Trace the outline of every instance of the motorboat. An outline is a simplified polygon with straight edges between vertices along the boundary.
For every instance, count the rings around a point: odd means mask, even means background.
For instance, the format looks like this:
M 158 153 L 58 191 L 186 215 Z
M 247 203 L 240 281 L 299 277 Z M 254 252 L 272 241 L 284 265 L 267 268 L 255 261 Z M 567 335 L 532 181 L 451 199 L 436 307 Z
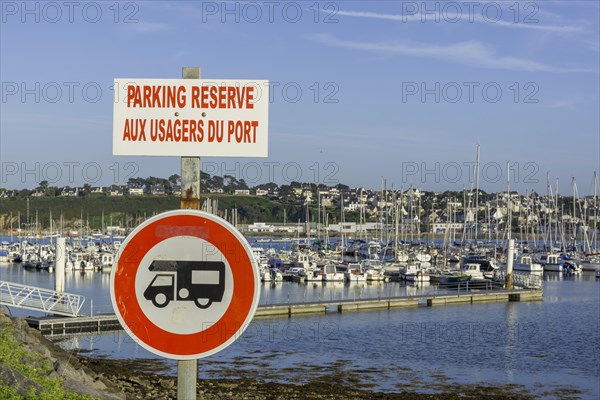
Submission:
M 415 264 L 407 264 L 404 268 L 400 270 L 400 275 L 403 280 L 409 282 L 430 282 L 430 275 L 424 272 L 419 265 Z
M 462 271 L 465 275 L 469 275 L 472 279 L 484 279 L 484 276 L 482 272 L 480 266 L 481 268 L 480 264 L 476 263 L 467 263 L 463 265 L 463 267 Z
M 362 269 L 362 265 L 358 263 L 349 263 L 347 269 L 344 274 L 345 281 L 350 282 L 367 282 L 366 272 L 365 274 Z
M 533 273 L 538 273 L 544 271 L 544 267 L 539 263 L 533 261 L 532 255 L 522 255 L 519 260 L 520 261 L 513 264 L 513 270 L 519 271 L 523 271 Z

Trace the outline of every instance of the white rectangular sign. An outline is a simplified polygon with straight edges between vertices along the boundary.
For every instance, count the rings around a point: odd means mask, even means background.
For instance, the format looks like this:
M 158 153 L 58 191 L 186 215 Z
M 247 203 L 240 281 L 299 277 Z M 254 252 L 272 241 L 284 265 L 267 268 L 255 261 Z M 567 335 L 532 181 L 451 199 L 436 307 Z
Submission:
M 163 79 L 114 79 L 113 155 L 182 156 L 257 157 L 268 157 L 268 127 L 269 83 L 265 80 Z

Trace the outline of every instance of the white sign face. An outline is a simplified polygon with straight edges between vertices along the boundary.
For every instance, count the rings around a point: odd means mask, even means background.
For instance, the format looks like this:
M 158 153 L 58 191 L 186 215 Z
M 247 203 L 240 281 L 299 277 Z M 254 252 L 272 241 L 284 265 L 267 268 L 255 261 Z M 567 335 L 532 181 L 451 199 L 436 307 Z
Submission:
M 135 290 L 142 311 L 152 323 L 161 328 L 177 334 L 193 334 L 207 328 L 207 324 L 219 321 L 228 309 L 234 290 L 231 268 L 224 254 L 208 242 L 200 238 L 188 236 L 178 236 L 161 241 L 150 249 L 142 259 L 136 275 Z M 221 268 L 224 273 L 221 280 Z M 217 291 L 208 293 L 213 289 Z
M 131 233 L 120 248 L 111 273 L 111 300 L 118 319 L 129 335 L 140 345 L 150 351 L 161 356 L 181 360 L 202 358 L 222 350 L 240 337 L 254 316 L 260 295 L 258 266 L 247 241 L 235 228 L 225 221 L 211 214 L 190 210 L 178 210 L 163 213 L 146 220 Z
M 257 157 L 268 157 L 268 126 L 269 82 L 264 80 L 147 79 L 114 79 L 113 155 L 182 156 Z

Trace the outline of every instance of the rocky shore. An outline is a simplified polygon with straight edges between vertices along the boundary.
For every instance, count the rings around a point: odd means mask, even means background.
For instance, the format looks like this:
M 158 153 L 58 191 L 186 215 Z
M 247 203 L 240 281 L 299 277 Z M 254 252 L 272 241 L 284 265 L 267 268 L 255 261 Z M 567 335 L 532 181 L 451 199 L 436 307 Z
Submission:
M 154 360 L 113 360 L 88 357 L 65 351 L 28 326 L 25 320 L 10 317 L 4 310 L 0 315 L 0 326 L 2 333 L 0 340 L 0 399 L 91 399 L 176 399 L 176 377 L 164 373 L 164 365 Z M 436 393 L 416 393 L 409 387 L 400 388 L 394 393 L 385 393 L 372 390 L 356 383 L 352 376 L 334 371 L 320 375 L 306 383 L 298 384 L 270 382 L 254 378 L 220 379 L 199 379 L 197 387 L 198 398 L 209 400 L 224 399 L 253 399 L 257 400 L 276 399 L 412 399 L 416 400 L 435 399 L 474 399 L 506 400 L 513 399 L 533 399 L 537 397 L 519 387 L 511 386 L 454 385 L 450 383 L 446 385 L 431 384 Z M 577 398 L 577 393 L 554 393 L 558 399 Z
M 351 387 L 343 376 L 323 376 L 307 384 L 285 384 L 246 378 L 238 379 L 217 379 L 199 380 L 197 387 L 198 398 L 208 400 L 234 399 L 263 400 L 312 399 L 316 400 L 335 399 L 357 400 L 361 399 L 400 400 L 430 400 L 434 399 L 447 400 L 473 400 L 478 399 L 501 400 L 534 399 L 530 395 L 516 392 L 511 388 L 480 386 L 466 386 L 459 388 L 451 388 L 435 394 L 424 394 L 407 391 L 399 391 L 395 393 L 385 393 Z M 115 383 L 128 399 L 156 399 L 161 400 L 176 399 L 176 377 L 166 376 L 148 372 L 153 366 L 133 360 L 127 361 L 96 359 L 81 359 L 85 365 L 95 371 L 103 371 L 102 376 Z
M 25 398 L 62 399 L 86 399 L 93 398 L 114 400 L 127 398 L 118 386 L 80 363 L 78 358 L 63 350 L 46 339 L 37 331 L 30 328 L 24 319 L 10 317 L 6 308 L 0 308 L 0 398 L 15 399 Z

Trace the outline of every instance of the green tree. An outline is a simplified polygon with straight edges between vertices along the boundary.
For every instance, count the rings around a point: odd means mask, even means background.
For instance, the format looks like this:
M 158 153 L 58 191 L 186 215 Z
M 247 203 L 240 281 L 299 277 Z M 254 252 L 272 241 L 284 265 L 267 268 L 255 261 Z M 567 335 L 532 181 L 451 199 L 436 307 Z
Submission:
M 233 176 L 229 175 L 224 175 L 224 188 L 223 186 L 224 191 L 228 193 L 232 193 L 237 189 L 239 184 L 237 179 Z
M 294 188 L 290 185 L 281 185 L 279 189 L 279 197 L 282 201 L 289 202 L 290 202 L 296 199 Z
M 248 186 L 244 179 L 240 179 L 238 182 L 237 189 L 246 190 L 250 188 Z
M 146 183 L 146 179 L 139 177 L 135 177 L 137 178 L 129 178 L 127 184 L 128 186 L 141 187 L 145 186 L 147 182 Z
M 48 187 L 45 192 L 46 195 L 52 197 L 58 196 L 60 192 L 60 190 L 59 188 L 55 186 L 50 186 L 52 187 Z
M 220 176 L 216 176 L 216 175 L 212 177 L 211 182 L 211 187 L 217 189 L 223 189 L 224 185 L 224 178 Z
M 89 183 L 85 183 L 83 186 L 83 194 L 86 196 L 90 194 L 91 192 L 91 185 Z
M 180 184 L 181 180 L 181 179 L 180 175 L 176 174 L 174 174 L 169 176 L 168 180 L 172 188 L 173 187 L 177 185 Z
M 44 191 L 48 188 L 48 181 L 46 180 L 44 180 L 40 182 L 38 187 L 37 189 Z

